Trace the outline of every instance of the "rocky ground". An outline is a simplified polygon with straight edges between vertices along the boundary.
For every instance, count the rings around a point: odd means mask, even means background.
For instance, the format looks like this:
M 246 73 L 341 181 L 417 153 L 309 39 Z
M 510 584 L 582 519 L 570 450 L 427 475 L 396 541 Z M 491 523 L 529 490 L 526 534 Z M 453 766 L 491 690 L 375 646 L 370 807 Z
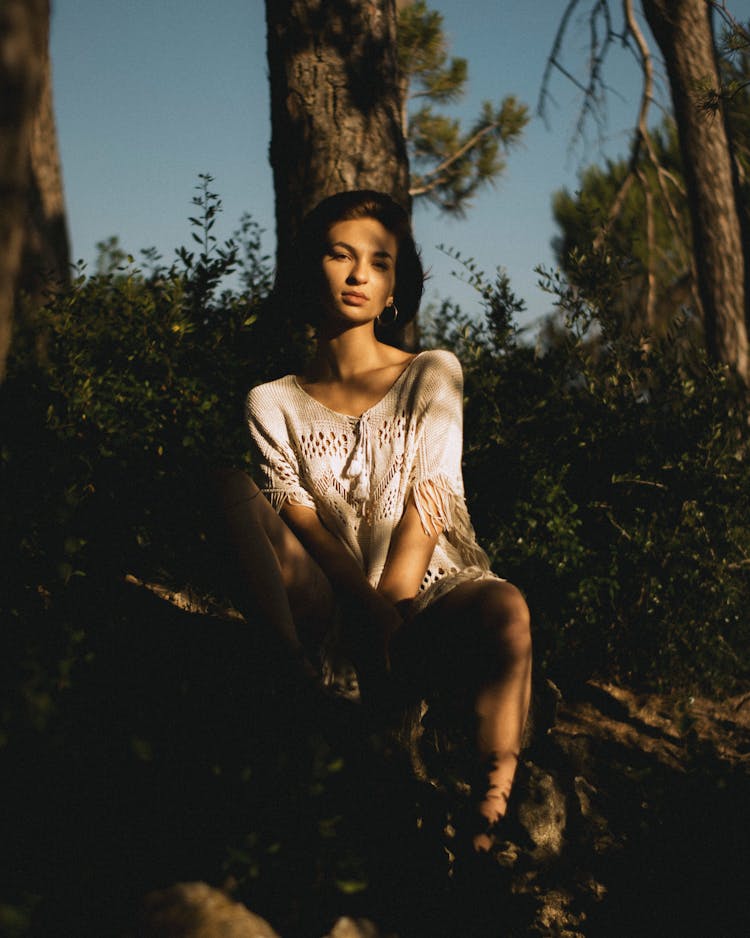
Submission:
M 451 856 L 451 825 L 442 831 L 447 877 L 436 893 L 411 897 L 418 910 L 407 931 L 397 932 L 362 915 L 338 918 L 325 938 L 394 938 L 397 934 L 448 935 L 463 938 L 482 936 L 687 936 L 707 938 L 740 938 L 748 933 L 747 869 L 748 769 L 750 762 L 750 694 L 724 701 L 639 694 L 611 684 L 591 682 L 581 689 L 577 700 L 559 700 L 553 726 L 536 739 L 525 760 L 507 841 L 497 844 L 493 858 L 471 868 L 468 883 L 458 856 Z M 270 938 L 269 924 L 249 916 L 235 920 L 236 938 Z M 163 925 L 145 933 L 150 937 L 195 934 L 191 931 L 160 930 Z M 206 902 L 200 890 L 189 902 Z M 234 915 L 247 907 L 228 904 Z M 173 890 L 161 895 L 162 909 L 165 895 L 177 901 Z
M 239 617 L 161 587 L 148 589 L 134 578 L 105 599 L 122 613 L 91 650 L 91 667 L 71 688 L 57 747 L 46 738 L 6 748 L 4 772 L 16 794 L 4 804 L 10 901 L 0 910 L 14 935 L 271 938 L 274 933 L 285 938 L 519 938 L 523 936 L 742 938 L 749 933 L 750 694 L 720 701 L 674 695 L 640 694 L 602 681 L 559 690 L 539 677 L 534 732 L 522 760 L 507 828 L 493 855 L 477 862 L 460 840 L 461 817 L 469 795 L 459 741 L 442 732 L 440 712 L 428 711 L 408 745 L 391 729 L 375 726 L 352 703 L 293 699 L 277 688 L 274 667 Z M 77 598 L 81 615 L 91 596 Z

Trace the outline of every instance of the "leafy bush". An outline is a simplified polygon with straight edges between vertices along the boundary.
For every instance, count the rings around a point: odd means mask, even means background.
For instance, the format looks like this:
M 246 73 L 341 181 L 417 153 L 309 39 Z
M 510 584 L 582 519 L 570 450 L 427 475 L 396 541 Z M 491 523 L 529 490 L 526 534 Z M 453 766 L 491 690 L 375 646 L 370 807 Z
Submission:
M 472 514 L 497 570 L 526 590 L 534 614 L 538 658 L 560 682 L 597 675 L 662 689 L 696 687 L 715 692 L 747 680 L 749 628 L 745 611 L 750 587 L 750 475 L 745 457 L 747 397 L 697 350 L 685 360 L 684 317 L 678 314 L 668 337 L 634 336 L 611 311 L 624 274 L 604 251 L 577 259 L 576 288 L 556 274 L 542 274 L 562 318 L 551 345 L 537 351 L 519 343 L 513 320 L 520 307 L 502 273 L 492 285 L 468 263 L 468 275 L 480 293 L 486 316 L 478 325 L 448 305 L 432 326 L 432 338 L 453 345 L 466 364 L 465 472 Z
M 170 578 L 201 584 L 210 579 L 205 546 L 213 512 L 210 502 L 212 469 L 226 465 L 248 465 L 243 403 L 247 388 L 267 372 L 262 350 L 253 345 L 259 311 L 272 283 L 268 259 L 260 251 L 260 229 L 246 216 L 236 237 L 220 247 L 212 231 L 221 202 L 210 189 L 211 177 L 202 176 L 194 202 L 198 213 L 191 221 L 193 238 L 200 246 L 197 255 L 181 247 L 173 264 L 166 268 L 154 251 L 143 252 L 150 271 L 145 275 L 113 240 L 103 244 L 95 275 L 79 271 L 68 293 L 52 296 L 44 308 L 27 312 L 15 338 L 8 379 L 0 390 L 3 447 L 0 468 L 0 496 L 6 525 L 4 565 L 11 589 L 3 599 L 5 617 L 12 625 L 4 638 L 14 646 L 3 657 L 10 672 L 5 688 L 22 683 L 36 722 L 49 712 L 52 689 L 65 685 L 76 660 L 86 653 L 84 638 L 90 624 L 64 609 L 64 599 L 77 577 L 94 581 L 112 573 L 168 571 Z M 228 275 L 237 275 L 241 290 L 221 289 Z M 49 608 L 66 619 L 62 625 Z
M 210 473 L 219 465 L 248 465 L 242 403 L 248 386 L 287 370 L 302 343 L 266 304 L 272 281 L 256 225 L 246 217 L 236 238 L 219 247 L 211 231 L 220 205 L 207 176 L 201 178 L 192 225 L 198 254 L 181 247 L 168 268 L 153 251 L 144 252 L 145 273 L 112 241 L 103 244 L 97 271 L 25 318 L 15 339 L 9 377 L 1 389 L 0 505 L 6 523 L 0 659 L 0 771 L 11 780 L 5 809 L 10 831 L 2 903 L 25 924 L 39 896 L 50 919 L 77 921 L 82 901 L 102 900 L 101 919 L 113 916 L 112 882 L 148 889 L 162 877 L 190 880 L 223 860 L 254 908 L 278 915 L 286 935 L 299 922 L 372 901 L 364 857 L 390 858 L 394 836 L 423 873 L 422 854 L 407 838 L 415 796 L 396 763 L 387 779 L 375 736 L 363 750 L 364 728 L 289 698 L 280 663 L 270 662 L 261 632 L 221 619 L 190 615 L 121 584 L 128 570 L 211 592 L 221 580 L 222 555 L 206 543 L 211 537 Z M 527 592 L 535 622 L 537 662 L 561 684 L 598 675 L 645 687 L 718 691 L 747 683 L 750 630 L 745 612 L 750 591 L 750 476 L 746 457 L 747 397 L 685 341 L 686 324 L 678 313 L 667 337 L 633 336 L 612 312 L 624 272 L 602 252 L 573 258 L 575 287 L 555 274 L 543 275 L 561 317 L 535 350 L 521 341 L 516 321 L 522 307 L 502 272 L 489 283 L 470 261 L 464 265 L 484 313 L 476 320 L 446 302 L 425 330 L 428 344 L 455 348 L 466 369 L 465 478 L 472 517 L 496 569 Z M 235 273 L 240 289 L 222 286 Z
M 544 275 L 561 317 L 539 350 L 521 342 L 515 320 L 522 308 L 503 274 L 489 284 L 469 261 L 466 274 L 479 292 L 483 318 L 470 318 L 447 302 L 427 330 L 429 342 L 454 347 L 466 367 L 466 483 L 474 519 L 497 569 L 525 589 L 534 611 L 538 660 L 560 680 L 600 675 L 661 687 L 729 688 L 748 677 L 746 606 L 750 562 L 746 398 L 696 351 L 687 356 L 681 315 L 665 338 L 632 335 L 612 312 L 625 272 L 601 252 L 572 258 L 575 287 L 558 275 Z M 168 268 L 152 250 L 144 252 L 146 274 L 112 241 L 103 245 L 98 270 L 92 277 L 79 272 L 71 290 L 25 318 L 15 341 L 9 376 L 2 388 L 1 498 L 6 527 L 4 564 L 10 588 L 4 598 L 6 691 L 23 695 L 26 718 L 41 727 L 53 711 L 52 699 L 90 652 L 88 637 L 103 625 L 82 620 L 70 598 L 75 582 L 140 571 L 210 591 L 216 587 L 221 561 L 206 546 L 214 512 L 207 499 L 214 467 L 248 464 L 242 406 L 246 388 L 287 368 L 300 344 L 265 307 L 272 278 L 257 226 L 247 217 L 236 237 L 219 247 L 212 232 L 220 203 L 205 175 L 199 182 L 192 236 L 199 251 L 181 248 Z M 6 695 L 4 727 L 16 711 Z M 235 273 L 240 289 L 222 286 Z

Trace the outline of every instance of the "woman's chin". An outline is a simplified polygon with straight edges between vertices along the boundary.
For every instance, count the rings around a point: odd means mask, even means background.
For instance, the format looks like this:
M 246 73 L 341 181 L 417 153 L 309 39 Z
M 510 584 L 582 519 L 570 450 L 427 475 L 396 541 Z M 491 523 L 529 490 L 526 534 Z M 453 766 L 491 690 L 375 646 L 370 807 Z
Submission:
M 333 324 L 346 327 L 352 327 L 365 326 L 374 323 L 376 317 L 369 311 L 361 307 L 344 307 L 336 311 Z

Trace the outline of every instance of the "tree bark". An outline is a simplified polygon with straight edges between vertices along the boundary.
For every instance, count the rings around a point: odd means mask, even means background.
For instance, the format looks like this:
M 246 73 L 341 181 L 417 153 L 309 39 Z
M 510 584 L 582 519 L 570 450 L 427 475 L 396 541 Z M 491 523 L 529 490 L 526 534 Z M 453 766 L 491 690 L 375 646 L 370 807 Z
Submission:
M 289 261 L 290 247 L 303 216 L 326 196 L 348 189 L 372 188 L 389 194 L 410 209 L 408 160 L 401 125 L 401 101 L 396 48 L 395 0 L 266 0 L 267 44 L 270 75 L 272 135 L 270 157 L 274 175 L 277 235 L 277 269 L 283 270 Z
M 4 378 L 6 361 L 11 339 L 16 285 L 21 263 L 25 229 L 25 216 L 30 176 L 29 156 L 33 117 L 43 82 L 45 44 L 49 20 L 49 0 L 6 0 L 0 8 L 0 200 L 2 204 L 0 215 L 0 381 Z
M 746 310 L 745 264 L 730 145 L 721 100 L 717 111 L 708 111 L 700 106 L 700 91 L 708 87 L 716 89 L 720 86 L 709 4 L 706 0 L 642 0 L 644 13 L 664 58 L 669 79 L 682 156 L 692 227 L 699 296 L 702 304 L 708 350 L 715 360 L 730 365 L 746 383 L 750 383 Z
M 52 284 L 67 284 L 70 278 L 70 256 L 61 167 L 53 105 L 51 68 L 47 35 L 45 43 L 42 83 L 33 121 L 30 143 L 30 188 L 27 201 L 26 232 L 20 279 L 20 287 L 31 296 L 33 302 L 37 301 L 45 288 Z
M 37 297 L 50 278 L 65 281 L 68 276 L 68 242 L 62 194 L 62 186 L 52 106 L 49 53 L 48 48 L 50 9 L 49 0 L 5 0 L 0 7 L 0 201 L 2 208 L 0 215 L 0 382 L 4 378 L 19 285 Z

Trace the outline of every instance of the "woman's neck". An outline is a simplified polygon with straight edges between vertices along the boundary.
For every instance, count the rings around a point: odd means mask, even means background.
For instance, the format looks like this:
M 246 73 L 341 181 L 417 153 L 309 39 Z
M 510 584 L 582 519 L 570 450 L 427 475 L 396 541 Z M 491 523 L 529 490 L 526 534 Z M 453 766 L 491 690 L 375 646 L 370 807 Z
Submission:
M 344 381 L 359 374 L 373 370 L 383 364 L 385 346 L 376 339 L 372 325 L 368 324 L 357 328 L 350 328 L 333 335 L 320 334 L 317 343 L 317 350 L 310 369 L 313 380 L 324 381 Z

